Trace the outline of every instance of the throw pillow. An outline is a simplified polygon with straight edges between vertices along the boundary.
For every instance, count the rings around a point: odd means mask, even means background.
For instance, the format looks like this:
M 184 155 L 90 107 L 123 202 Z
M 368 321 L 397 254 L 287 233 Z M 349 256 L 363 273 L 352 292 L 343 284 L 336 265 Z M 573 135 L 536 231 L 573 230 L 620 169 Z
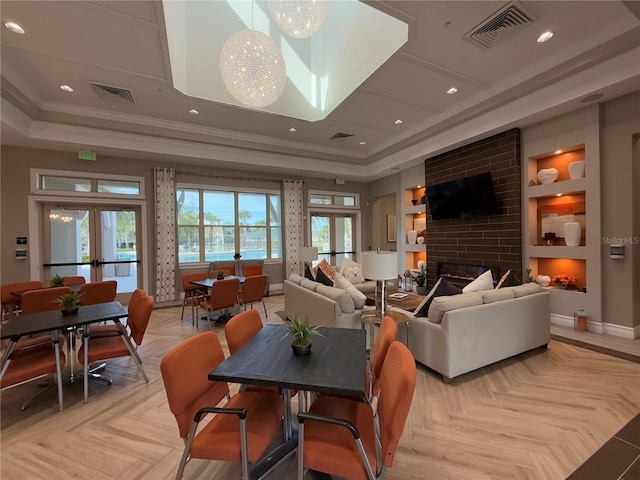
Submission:
M 473 281 L 464 287 L 462 290 L 463 293 L 492 289 L 494 288 L 493 279 L 491 270 L 487 270 Z
M 308 280 L 315 281 L 315 275 L 313 269 L 312 270 L 309 264 L 307 264 L 305 268 L 304 277 L 308 279 Z
M 333 285 L 333 280 L 326 275 L 324 271 L 320 268 L 319 268 L 316 274 L 316 282 L 318 282 L 324 285 L 332 287 Z
M 365 294 L 361 292 L 340 273 L 336 273 L 334 281 L 334 287 L 342 289 L 348 292 L 352 299 L 354 303 L 356 309 L 362 309 L 364 306 L 367 298 Z
M 346 258 L 342 261 L 342 262 L 339 273 L 344 274 L 341 270 L 348 268 L 358 268 L 362 267 L 356 262 L 350 259 Z
M 436 297 L 456 295 L 462 293 L 462 290 L 455 286 L 450 284 L 444 277 L 440 277 L 434 286 L 424 299 L 413 312 L 415 316 L 427 317 L 428 315 L 429 308 L 432 302 Z
M 361 266 L 355 267 L 343 267 L 340 272 L 344 277 L 348 281 L 352 284 L 356 284 L 365 283 L 365 280 L 361 272 Z
M 262 269 L 261 265 L 257 264 L 259 265 L 245 265 L 243 268 L 243 272 L 245 277 L 262 275 Z
M 508 287 L 520 285 L 521 283 L 513 273 L 509 269 L 501 278 L 499 282 L 495 288 L 498 289 L 502 287 Z
M 316 277 L 317 279 L 318 271 L 322 271 L 325 276 L 333 283 L 335 272 L 335 271 L 329 264 L 326 259 L 322 259 L 322 261 L 318 264 L 314 270 L 316 270 Z

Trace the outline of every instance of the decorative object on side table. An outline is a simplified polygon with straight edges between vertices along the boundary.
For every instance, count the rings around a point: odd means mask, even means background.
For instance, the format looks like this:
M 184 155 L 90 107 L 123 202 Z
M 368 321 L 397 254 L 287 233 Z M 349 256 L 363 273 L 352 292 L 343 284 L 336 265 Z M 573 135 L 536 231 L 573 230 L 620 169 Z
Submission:
M 551 277 L 550 277 L 546 275 L 537 275 L 535 282 L 536 283 L 541 286 L 544 287 L 548 286 L 551 282 Z
M 584 177 L 585 165 L 584 159 L 579 161 L 576 161 L 569 164 L 568 168 L 570 179 L 574 180 L 579 179 Z
M 62 295 L 58 297 L 57 301 L 62 313 L 64 316 L 76 314 L 78 312 L 80 304 L 80 294 L 76 292 L 70 292 Z
M 555 233 L 553 232 L 545 232 L 543 236 L 543 240 L 546 246 L 551 246 L 555 245 L 558 240 L 559 240 Z
M 420 264 L 418 272 L 416 276 L 416 293 L 419 295 L 426 295 L 426 271 L 423 264 Z
M 295 316 L 286 324 L 286 328 L 293 337 L 291 344 L 294 354 L 299 355 L 309 354 L 311 348 L 312 342 L 310 337 L 316 335 L 322 336 L 319 330 L 319 327 L 311 325 L 310 321 L 307 316 L 303 319 Z
M 545 168 L 547 169 L 542 169 L 538 172 L 537 176 L 538 180 L 541 184 L 549 184 L 554 182 L 558 177 L 558 170 L 555 168 Z
M 580 222 L 566 222 L 563 226 L 564 232 L 564 236 L 565 242 L 567 246 L 579 246 L 580 244 L 581 234 L 582 230 Z
M 561 289 L 567 289 L 570 287 L 575 287 L 577 282 L 576 278 L 570 275 L 564 274 L 558 274 L 553 277 L 552 282 L 556 285 Z
M 219 280 L 223 280 L 225 275 L 225 274 L 224 270 L 218 270 L 216 273 L 216 279 Z
M 51 284 L 53 287 L 57 287 L 64 286 L 64 277 L 58 274 L 55 274 L 51 279 Z

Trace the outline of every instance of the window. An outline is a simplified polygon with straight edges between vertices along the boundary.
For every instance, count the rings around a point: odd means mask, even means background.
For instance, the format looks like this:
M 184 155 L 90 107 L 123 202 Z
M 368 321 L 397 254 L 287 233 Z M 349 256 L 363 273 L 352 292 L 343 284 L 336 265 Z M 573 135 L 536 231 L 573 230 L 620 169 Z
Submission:
M 31 187 L 35 194 L 58 195 L 64 194 L 65 196 L 103 198 L 135 198 L 144 199 L 144 181 L 142 177 L 102 174 L 96 174 L 85 172 L 74 172 L 58 170 L 43 170 L 31 169 Z
M 346 207 L 359 208 L 359 198 L 357 194 L 346 194 L 329 192 L 309 191 L 309 204 L 316 206 L 325 206 Z
M 267 259 L 282 258 L 282 250 L 281 241 L 282 235 L 280 194 L 275 192 L 240 192 L 193 188 L 178 188 L 176 192 L 177 210 L 177 222 L 179 249 L 179 263 L 192 263 L 234 259 L 234 254 L 239 253 L 243 259 Z

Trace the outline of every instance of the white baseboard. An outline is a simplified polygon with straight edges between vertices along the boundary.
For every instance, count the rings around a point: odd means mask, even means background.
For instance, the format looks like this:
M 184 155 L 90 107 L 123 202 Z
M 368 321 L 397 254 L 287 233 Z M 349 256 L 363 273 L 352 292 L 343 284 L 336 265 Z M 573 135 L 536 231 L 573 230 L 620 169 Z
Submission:
M 592 333 L 604 334 L 622 338 L 633 339 L 640 337 L 640 325 L 633 327 L 629 327 L 608 323 L 604 323 L 589 321 L 588 330 Z M 551 324 L 562 327 L 569 328 L 574 328 L 574 320 L 572 316 L 561 315 L 552 313 L 550 316 Z

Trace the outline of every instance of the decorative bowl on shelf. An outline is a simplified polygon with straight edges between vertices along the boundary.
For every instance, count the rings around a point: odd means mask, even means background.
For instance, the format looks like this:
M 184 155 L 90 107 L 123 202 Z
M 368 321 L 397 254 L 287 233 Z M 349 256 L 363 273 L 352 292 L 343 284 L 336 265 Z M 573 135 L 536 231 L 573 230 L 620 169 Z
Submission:
M 555 168 L 548 168 L 544 169 L 540 169 L 537 175 L 538 181 L 542 184 L 549 184 L 554 182 L 558 177 L 558 170 Z
M 539 285 L 543 287 L 544 287 L 548 286 L 551 282 L 551 278 L 549 276 L 545 275 L 537 275 L 535 279 L 535 282 Z

